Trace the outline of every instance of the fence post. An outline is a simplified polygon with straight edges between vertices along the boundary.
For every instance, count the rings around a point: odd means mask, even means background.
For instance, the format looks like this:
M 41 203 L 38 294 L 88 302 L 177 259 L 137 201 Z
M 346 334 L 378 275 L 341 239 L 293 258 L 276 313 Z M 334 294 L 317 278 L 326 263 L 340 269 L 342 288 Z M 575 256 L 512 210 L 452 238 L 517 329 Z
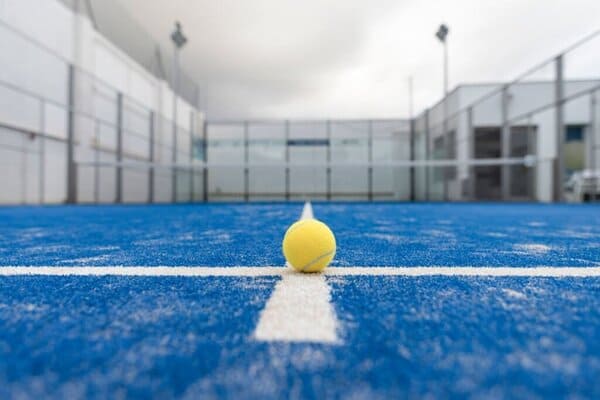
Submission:
M 122 164 L 123 160 L 123 95 L 120 91 L 117 96 L 117 152 L 116 156 L 117 160 L 116 177 L 116 203 L 123 203 L 123 195 L 122 191 L 123 187 L 123 168 Z
M 327 146 L 326 163 L 327 161 L 326 177 L 326 181 L 327 189 L 326 197 L 329 202 L 332 198 L 332 181 L 331 176 L 332 172 L 330 162 L 331 164 L 331 121 L 327 119 L 326 124 Z
M 173 118 L 172 127 L 172 166 L 171 170 L 172 176 L 172 184 L 171 203 L 177 203 L 177 166 L 176 168 L 177 160 L 177 136 L 178 131 L 176 106 L 176 99 L 174 102 L 174 109 L 175 109 Z M 176 94 L 173 95 L 176 96 Z
M 94 166 L 94 201 L 96 204 L 100 203 L 100 168 L 98 164 L 100 161 L 99 147 L 100 139 L 100 123 L 96 120 L 94 123 L 94 141 L 95 145 L 94 158 L 95 165 Z
M 290 128 L 289 124 L 289 120 L 285 120 L 285 161 L 286 165 L 285 172 L 285 196 L 286 200 L 290 201 L 290 169 L 289 164 L 290 160 L 289 143 Z
M 209 177 L 208 164 L 208 145 L 207 141 L 208 135 L 207 130 L 208 132 L 208 124 L 205 119 L 203 122 L 203 130 L 202 135 L 203 139 L 202 141 L 203 155 L 204 167 L 202 171 L 203 173 L 203 201 L 206 203 L 209 199 L 209 192 L 208 194 L 209 188 L 208 181 Z
M 38 168 L 39 180 L 38 185 L 39 183 L 39 203 L 44 205 L 45 197 L 45 178 L 44 174 L 45 168 L 45 101 L 41 98 L 40 103 L 39 133 L 38 138 L 40 139 L 39 148 L 39 163 Z
M 73 65 L 69 65 L 68 80 L 68 112 L 67 135 L 67 191 L 66 202 L 69 204 L 75 204 L 77 200 L 77 176 L 76 165 L 74 161 L 74 157 L 75 115 L 75 68 Z
M 444 154 L 443 158 L 448 159 L 450 151 L 449 151 L 448 128 L 448 95 L 446 91 L 443 101 L 443 110 L 444 114 L 443 117 L 442 130 L 443 128 L 442 137 L 442 147 Z M 448 167 L 442 167 L 443 187 L 443 201 L 447 202 L 449 198 L 448 191 L 449 193 L 448 180 L 449 175 L 448 171 Z
M 248 165 L 249 159 L 249 151 L 248 146 L 249 148 L 248 137 L 248 121 L 244 121 L 243 125 L 244 145 L 244 201 L 247 202 L 249 201 L 249 169 Z
M 597 101 L 596 95 L 596 91 L 592 91 L 590 98 L 590 109 L 591 113 L 590 118 L 590 126 L 589 139 L 588 141 L 590 150 L 588 168 L 594 171 L 596 170 L 596 145 L 597 125 L 598 121 L 596 113 Z
M 155 172 L 154 168 L 155 156 L 155 115 L 154 111 L 150 111 L 149 118 L 149 159 L 151 164 L 149 169 L 148 182 L 148 203 L 154 203 L 154 182 Z
M 472 161 L 475 157 L 475 139 L 473 121 L 473 108 L 471 105 L 467 110 L 467 159 Z M 471 202 L 475 200 L 475 167 L 469 164 L 468 169 L 468 185 L 467 189 L 468 193 L 468 198 Z
M 563 192 L 564 168 L 564 123 L 563 76 L 563 56 L 561 53 L 555 60 L 556 75 L 555 84 L 555 94 L 556 116 L 555 126 L 556 154 L 556 159 L 554 165 L 554 200 L 561 203 L 564 199 Z
M 372 166 L 373 158 L 373 137 L 372 124 L 372 120 L 369 120 L 368 123 L 368 200 L 373 202 L 373 164 Z
M 429 109 L 425 109 L 425 159 L 430 162 L 430 128 L 429 113 Z M 427 201 L 430 201 L 430 167 L 427 165 L 425 168 L 425 197 Z
M 509 97 L 508 86 L 504 86 L 501 93 L 501 116 L 502 120 L 501 137 L 501 157 L 506 158 L 510 157 L 511 140 L 510 139 L 510 128 L 508 120 L 508 115 Z M 510 166 L 506 165 L 501 165 L 501 197 L 504 202 L 510 199 Z
M 416 158 L 415 143 L 416 145 L 415 118 L 412 118 L 409 120 L 410 124 L 410 158 L 411 162 L 414 162 Z M 413 163 L 410 168 L 410 201 L 415 203 L 416 197 L 416 188 L 415 171 L 415 167 Z
M 190 155 L 189 153 L 190 158 L 189 163 L 190 161 L 190 180 L 189 184 L 190 190 L 190 202 L 194 202 L 194 179 L 195 171 L 193 167 L 194 155 L 194 140 L 195 122 L 194 113 L 193 109 L 190 112 Z

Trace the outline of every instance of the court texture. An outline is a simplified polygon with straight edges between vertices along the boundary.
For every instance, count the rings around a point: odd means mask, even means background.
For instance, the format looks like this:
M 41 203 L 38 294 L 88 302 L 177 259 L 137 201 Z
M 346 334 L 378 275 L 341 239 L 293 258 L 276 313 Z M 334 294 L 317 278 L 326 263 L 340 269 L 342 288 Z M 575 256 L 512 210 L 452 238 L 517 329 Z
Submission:
M 262 399 L 301 398 L 387 399 L 394 398 L 600 398 L 600 205 L 396 203 L 297 203 L 284 203 L 172 205 L 1 207 L 0 217 L 0 398 L 258 398 Z M 338 250 L 333 263 L 323 274 L 299 274 L 286 267 L 280 244 L 287 227 L 299 218 L 312 216 L 326 222 L 337 236 Z

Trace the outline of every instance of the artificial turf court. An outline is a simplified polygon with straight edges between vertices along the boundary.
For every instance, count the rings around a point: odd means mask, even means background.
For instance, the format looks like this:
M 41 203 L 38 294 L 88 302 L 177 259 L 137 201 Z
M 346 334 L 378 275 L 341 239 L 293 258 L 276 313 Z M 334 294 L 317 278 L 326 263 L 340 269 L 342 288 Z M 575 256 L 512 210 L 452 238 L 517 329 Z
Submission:
M 370 204 L 314 203 L 314 216 L 328 224 L 337 236 L 338 254 L 327 274 L 297 275 L 286 270 L 279 245 L 286 228 L 301 215 L 302 203 L 284 204 L 222 204 L 167 206 L 4 207 L 0 214 L 0 398 L 38 397 L 61 398 L 93 397 L 168 398 L 395 398 L 399 397 L 460 398 L 599 398 L 600 388 L 600 207 L 591 205 L 471 204 Z

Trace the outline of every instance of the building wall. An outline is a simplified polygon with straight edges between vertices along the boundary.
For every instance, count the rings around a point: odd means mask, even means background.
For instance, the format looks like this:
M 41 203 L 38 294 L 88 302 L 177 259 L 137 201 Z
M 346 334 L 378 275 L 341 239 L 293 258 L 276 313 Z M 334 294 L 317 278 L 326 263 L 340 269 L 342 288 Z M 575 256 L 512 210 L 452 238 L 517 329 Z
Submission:
M 537 128 L 536 155 L 543 160 L 535 170 L 535 198 L 540 201 L 548 202 L 553 200 L 553 159 L 557 153 L 555 90 L 554 82 L 522 82 L 510 86 L 508 90 L 508 118 L 512 126 L 531 125 Z M 469 151 L 470 141 L 468 129 L 468 116 L 467 107 L 471 106 L 473 127 L 502 127 L 502 93 L 487 95 L 502 86 L 498 84 L 461 85 L 448 95 L 448 132 L 456 131 L 456 152 L 458 160 L 466 160 L 470 158 Z M 592 110 L 591 96 L 587 95 L 566 102 L 564 106 L 564 125 L 586 125 L 586 137 L 588 153 L 585 165 L 590 169 L 593 149 L 590 142 L 600 143 L 600 129 L 598 123 L 600 112 L 598 105 Z M 433 147 L 436 139 L 442 136 L 443 103 L 439 102 L 429 110 L 429 140 L 430 158 L 434 158 Z M 448 182 L 448 198 L 453 201 L 464 198 L 462 181 L 468 179 L 468 167 L 459 167 L 456 178 Z M 563 84 L 565 97 L 588 91 L 600 84 L 596 79 L 584 81 L 568 81 Z M 417 158 L 425 156 L 424 142 L 426 121 L 424 112 L 416 118 L 418 151 Z M 430 200 L 443 200 L 443 185 L 438 181 L 432 180 L 430 175 L 429 183 Z M 426 199 L 426 180 L 425 173 L 417 173 L 417 199 Z M 597 128 L 592 130 L 592 122 L 595 118 Z M 596 161 L 600 154 L 596 147 Z M 546 105 L 549 109 L 541 110 Z M 594 140 L 590 137 L 595 134 Z

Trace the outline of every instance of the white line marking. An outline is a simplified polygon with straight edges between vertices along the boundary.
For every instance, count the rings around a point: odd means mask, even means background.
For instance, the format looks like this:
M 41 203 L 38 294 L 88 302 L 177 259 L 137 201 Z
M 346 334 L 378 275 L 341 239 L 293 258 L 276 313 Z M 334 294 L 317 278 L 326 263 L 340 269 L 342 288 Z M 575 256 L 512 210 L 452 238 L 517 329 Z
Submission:
M 301 215 L 300 220 L 309 219 L 315 218 L 314 217 L 314 215 L 311 203 L 310 202 L 306 202 L 304 205 L 303 210 Z
M 336 344 L 340 342 L 336 334 L 336 317 L 331 301 L 330 288 L 322 275 L 294 273 L 288 274 L 277 283 L 274 291 L 261 314 L 260 319 L 254 333 L 254 339 L 261 341 L 312 342 Z
M 260 318 L 254 333 L 254 339 L 261 341 L 308 342 L 331 343 L 341 343 L 336 334 L 337 319 L 331 301 L 330 288 L 323 274 L 308 274 L 296 273 L 288 266 L 282 276 L 282 280 L 278 282 L 272 294 L 261 313 Z M 314 218 L 311 203 L 305 202 L 300 220 Z
M 129 267 L 117 266 L 97 266 L 75 267 L 44 266 L 36 267 L 11 266 L 0 267 L 0 276 L 107 276 L 172 277 L 237 277 L 286 276 L 300 274 L 288 268 L 270 266 L 260 267 L 203 267 L 133 266 Z M 484 277 L 600 277 L 600 267 L 562 267 L 540 266 L 538 267 L 329 267 L 322 273 L 312 276 L 404 276 L 408 277 L 429 276 L 461 276 Z

